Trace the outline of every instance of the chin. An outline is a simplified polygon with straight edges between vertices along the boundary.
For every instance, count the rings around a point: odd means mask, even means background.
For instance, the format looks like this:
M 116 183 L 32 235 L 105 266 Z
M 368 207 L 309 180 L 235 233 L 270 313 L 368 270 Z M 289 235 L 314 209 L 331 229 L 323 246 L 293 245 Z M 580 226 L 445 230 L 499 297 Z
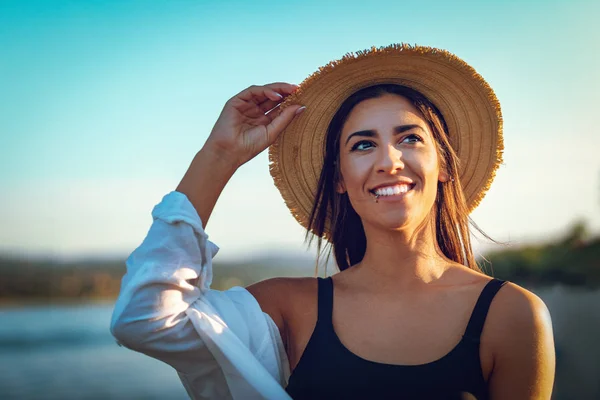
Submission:
M 381 229 L 392 231 L 399 231 L 404 230 L 408 228 L 413 225 L 414 225 L 414 221 L 410 221 L 412 220 L 406 216 L 396 216 L 393 218 L 384 218 L 386 219 L 379 218 L 375 221 L 374 225 Z
M 407 207 L 404 205 L 391 208 L 375 210 L 363 210 L 366 212 L 358 214 L 364 225 L 368 225 L 378 230 L 383 230 L 392 232 L 396 231 L 413 230 L 418 229 L 427 218 L 428 213 L 425 212 L 422 207 Z
M 391 231 L 413 230 L 422 225 L 427 216 L 423 215 L 414 215 L 414 213 L 408 213 L 404 211 L 400 213 L 390 213 L 387 215 L 378 215 L 371 223 L 379 229 Z

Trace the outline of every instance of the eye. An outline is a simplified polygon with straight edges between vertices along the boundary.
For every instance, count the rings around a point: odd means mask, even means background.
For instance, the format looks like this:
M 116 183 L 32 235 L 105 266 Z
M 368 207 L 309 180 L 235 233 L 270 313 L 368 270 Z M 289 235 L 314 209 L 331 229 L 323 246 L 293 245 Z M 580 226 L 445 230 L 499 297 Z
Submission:
M 420 142 L 423 142 L 423 139 L 419 136 L 415 134 L 411 134 L 407 136 L 400 142 L 403 143 L 407 143 L 412 144 Z
M 373 145 L 374 144 L 370 141 L 363 140 L 357 142 L 352 146 L 351 151 L 363 151 L 368 149 L 372 147 Z

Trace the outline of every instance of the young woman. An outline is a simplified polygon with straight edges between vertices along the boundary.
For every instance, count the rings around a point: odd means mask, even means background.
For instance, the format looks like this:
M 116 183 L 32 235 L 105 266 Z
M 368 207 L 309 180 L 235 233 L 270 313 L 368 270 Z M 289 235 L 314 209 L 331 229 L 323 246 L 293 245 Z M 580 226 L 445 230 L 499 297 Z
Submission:
M 490 278 L 480 271 L 471 252 L 467 214 L 479 203 L 492 180 L 502 153 L 501 118 L 495 95 L 476 72 L 458 58 L 442 50 L 400 45 L 350 55 L 325 67 L 297 87 L 283 83 L 249 87 L 228 101 L 203 148 L 196 156 L 176 191 L 168 194 L 152 213 L 155 220 L 143 244 L 130 257 L 110 329 L 120 343 L 173 365 L 192 398 L 260 398 L 329 399 L 339 398 L 464 399 L 550 399 L 554 374 L 554 351 L 550 317 L 541 299 L 517 285 Z M 321 250 L 324 240 L 330 243 L 340 272 L 328 278 L 276 278 L 223 292 L 211 290 L 211 260 L 218 250 L 203 231 L 220 193 L 237 168 L 271 145 L 271 174 L 296 219 L 316 237 Z

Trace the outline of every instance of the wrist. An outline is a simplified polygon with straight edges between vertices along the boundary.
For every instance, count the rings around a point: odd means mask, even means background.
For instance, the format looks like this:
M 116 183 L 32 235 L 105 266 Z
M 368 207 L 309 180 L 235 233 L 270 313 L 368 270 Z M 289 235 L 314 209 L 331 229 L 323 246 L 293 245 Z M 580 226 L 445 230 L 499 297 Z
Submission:
M 229 173 L 231 176 L 238 169 L 241 164 L 231 152 L 207 142 L 197 154 L 196 157 L 204 159 L 213 168 L 217 168 L 221 171 Z

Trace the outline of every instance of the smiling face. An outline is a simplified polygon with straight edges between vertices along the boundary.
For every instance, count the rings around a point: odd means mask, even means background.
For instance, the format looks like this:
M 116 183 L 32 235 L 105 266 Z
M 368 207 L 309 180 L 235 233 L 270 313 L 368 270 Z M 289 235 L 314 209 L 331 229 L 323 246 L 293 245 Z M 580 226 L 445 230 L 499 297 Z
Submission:
M 416 229 L 429 215 L 435 202 L 438 181 L 445 181 L 449 178 L 444 171 L 440 171 L 436 144 L 428 124 L 416 107 L 404 97 L 391 94 L 385 94 L 379 97 L 367 99 L 357 104 L 349 114 L 342 128 L 339 144 L 339 165 L 341 177 L 336 190 L 340 193 L 347 192 L 350 202 L 366 228 L 370 225 L 385 229 L 399 230 L 409 228 Z

